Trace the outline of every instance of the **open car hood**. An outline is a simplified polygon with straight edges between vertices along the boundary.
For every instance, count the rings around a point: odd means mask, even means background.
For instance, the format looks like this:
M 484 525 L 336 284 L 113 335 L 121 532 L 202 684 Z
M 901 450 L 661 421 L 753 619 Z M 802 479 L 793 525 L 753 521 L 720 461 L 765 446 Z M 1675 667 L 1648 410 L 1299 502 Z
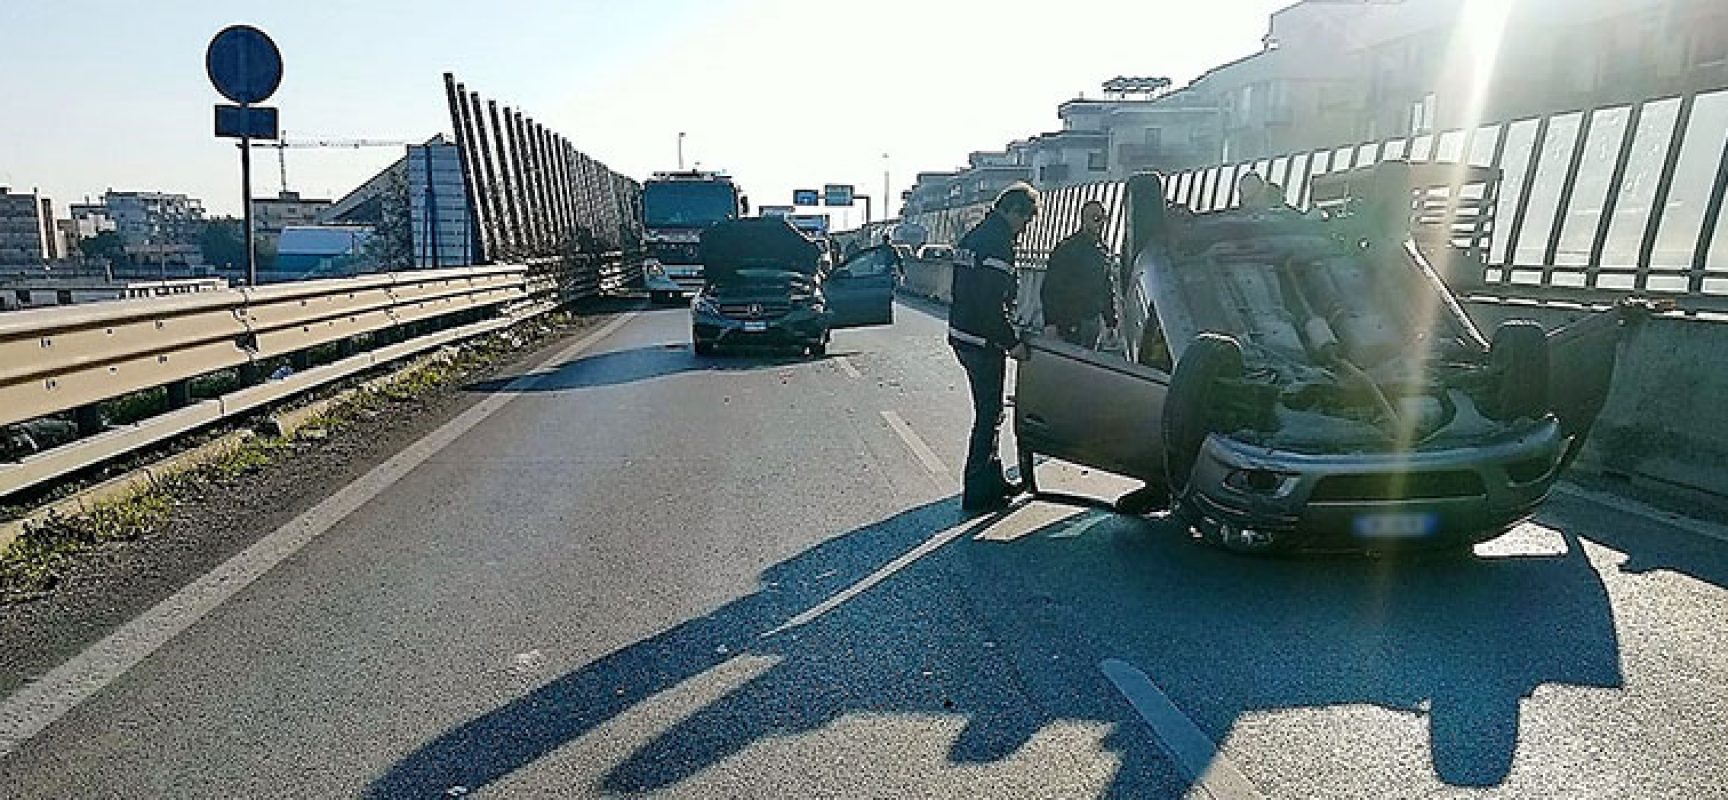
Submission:
M 721 222 L 703 232 L 700 243 L 700 254 L 706 281 L 711 284 L 753 283 L 776 280 L 784 282 L 793 278 L 811 279 L 818 273 L 821 249 L 782 219 L 769 217 L 736 219 Z

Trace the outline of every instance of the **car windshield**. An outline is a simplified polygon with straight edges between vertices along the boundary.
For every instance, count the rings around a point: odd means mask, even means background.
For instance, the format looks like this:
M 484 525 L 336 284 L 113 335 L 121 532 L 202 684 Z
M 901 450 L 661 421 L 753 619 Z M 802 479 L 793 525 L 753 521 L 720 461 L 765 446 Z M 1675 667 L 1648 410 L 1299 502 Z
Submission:
M 642 196 L 644 223 L 650 228 L 673 227 L 704 227 L 737 215 L 735 190 L 728 184 L 690 181 L 686 182 L 652 182 L 644 187 Z

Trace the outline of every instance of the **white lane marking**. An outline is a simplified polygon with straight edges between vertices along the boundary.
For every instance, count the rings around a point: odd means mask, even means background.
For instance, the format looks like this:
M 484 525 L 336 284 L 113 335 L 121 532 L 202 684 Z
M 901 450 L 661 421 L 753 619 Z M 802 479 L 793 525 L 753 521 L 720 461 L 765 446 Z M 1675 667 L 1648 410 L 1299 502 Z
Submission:
M 864 378 L 862 374 L 851 361 L 847 356 L 836 356 L 835 360 L 841 370 L 849 377 L 856 380 Z
M 906 421 L 895 412 L 887 410 L 880 412 L 891 428 L 907 446 L 933 478 L 945 486 L 951 475 L 941 460 L 917 434 Z
M 805 611 L 776 627 L 761 634 L 761 638 L 768 638 L 774 635 L 809 623 L 883 581 L 926 555 L 992 521 L 991 516 L 978 520 L 971 520 L 941 532 L 859 581 L 819 604 Z
M 1100 670 L 1113 683 L 1150 727 L 1162 746 L 1173 758 L 1184 776 L 1210 796 L 1222 800 L 1246 800 L 1264 797 L 1244 774 L 1215 745 L 1141 670 L 1119 659 L 1107 659 L 1099 663 Z
M 1728 527 L 1689 517 L 1673 512 L 1657 508 L 1642 502 L 1564 482 L 1555 484 L 1554 490 L 1560 493 L 1664 524 L 1701 536 L 1728 543 Z
M 554 373 L 552 368 L 569 360 L 619 329 L 637 315 L 628 312 L 543 362 L 532 373 L 520 377 L 311 508 L 37 680 L 13 692 L 0 703 L 0 757 L 4 757 L 108 685 L 286 559 L 395 484 L 420 465 L 521 394 Z

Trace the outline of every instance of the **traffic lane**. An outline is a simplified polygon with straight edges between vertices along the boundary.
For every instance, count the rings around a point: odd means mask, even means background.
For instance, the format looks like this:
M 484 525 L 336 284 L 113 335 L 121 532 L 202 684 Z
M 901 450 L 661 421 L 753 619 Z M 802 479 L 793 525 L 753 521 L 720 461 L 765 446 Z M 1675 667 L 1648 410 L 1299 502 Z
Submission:
M 396 765 L 373 789 L 373 796 L 401 796 L 458 786 L 584 785 L 619 791 L 658 790 L 702 796 L 749 785 L 777 795 L 789 787 L 881 787 L 919 785 L 919 794 L 966 793 L 976 784 L 1017 787 L 1019 794 L 1047 792 L 1053 768 L 1076 794 L 1099 793 L 1113 782 L 1160 795 L 1178 786 L 1143 733 L 1116 731 L 1101 751 L 1097 732 L 1123 720 L 1125 705 L 1095 685 L 1093 713 L 1076 721 L 1015 691 L 1015 681 L 967 681 L 1004 671 L 986 661 L 1008 646 L 975 634 L 960 597 L 965 581 L 941 579 L 944 561 L 934 555 L 804 626 L 763 637 L 962 519 L 947 489 L 928 479 L 902 487 L 917 506 L 799 552 L 760 573 L 759 590 L 660 635 L 636 642 L 447 733 Z M 904 361 L 920 342 L 896 329 L 844 332 L 836 337 L 833 358 L 795 367 L 832 380 L 812 382 L 793 402 L 804 405 L 820 394 L 831 399 L 817 417 L 858 425 L 857 441 L 874 457 L 879 452 L 898 478 L 919 472 L 902 443 L 891 439 L 878 419 L 884 395 L 868 376 L 829 370 L 843 359 Z M 857 454 L 836 453 L 836 458 L 808 462 L 805 481 L 860 481 Z M 748 520 L 773 499 L 748 493 L 709 492 L 707 501 L 739 504 L 720 516 Z M 713 425 L 679 413 L 661 421 L 680 440 Z M 657 733 L 658 716 L 640 711 L 663 706 L 691 715 L 682 725 Z M 741 670 L 752 677 L 735 688 L 719 689 L 710 684 Z M 511 731 L 536 731 L 515 747 L 494 746 Z M 896 405 L 904 414 L 933 419 L 937 409 Z M 592 703 L 607 688 L 620 693 L 618 705 Z M 747 395 L 742 388 L 726 384 L 735 404 Z M 690 696 L 725 699 L 691 707 Z M 969 715 L 987 715 L 990 724 L 967 723 Z M 770 426 L 791 423 L 776 413 Z
M 561 720 L 618 721 L 620 706 L 705 679 L 693 666 L 748 649 L 765 632 L 960 517 L 947 497 L 908 517 L 893 484 L 859 487 L 858 467 L 879 458 L 881 472 L 908 473 L 904 446 L 874 417 L 848 413 L 848 403 L 811 404 L 801 413 L 768 403 L 724 402 L 725 396 L 763 395 L 777 381 L 801 397 L 854 398 L 857 388 L 817 361 L 791 370 L 642 370 L 628 358 L 605 361 L 634 379 L 577 380 L 569 390 L 526 394 L 13 754 L 4 766 L 23 796 L 78 796 L 123 786 L 127 794 L 252 795 L 287 786 L 318 795 L 355 793 L 370 780 L 420 774 L 437 742 L 479 742 L 459 763 L 515 785 L 567 786 L 535 771 L 596 764 L 595 756 Z M 913 606 L 901 627 L 838 612 L 782 641 L 813 643 L 790 653 L 786 684 L 811 738 L 768 737 L 755 707 L 720 715 L 724 727 L 746 733 L 727 750 L 697 751 L 684 764 L 725 761 L 718 773 L 751 775 L 764 788 L 816 779 L 828 786 L 891 785 L 937 780 L 962 754 L 998 751 L 954 742 L 968 715 L 936 701 L 934 678 L 1002 673 L 945 582 L 915 590 Z M 977 759 L 999 785 L 1035 791 L 1055 769 L 1081 794 L 1100 790 L 1119 771 L 1097 725 L 1055 729 L 1011 756 Z M 559 674 L 607 675 L 611 693 L 581 691 L 550 720 L 514 717 L 520 700 Z M 1006 679 L 944 699 L 1010 718 L 1036 705 Z M 665 345 L 683 318 L 671 315 L 620 331 L 608 352 Z M 871 768 L 861 773 L 835 766 L 825 754 L 836 732 L 890 749 L 854 751 Z M 786 473 L 779 463 L 788 448 L 816 454 L 816 475 Z M 644 517 L 640 509 L 694 507 L 723 509 L 694 526 L 690 512 Z M 1142 742 L 1135 785 L 1156 785 L 1155 756 Z M 620 770 L 618 785 L 667 784 L 667 774 Z M 794 552 L 780 573 L 753 559 L 770 550 Z M 754 591 L 719 606 L 754 612 L 714 615 L 719 599 L 746 582 Z M 813 445 L 802 435 L 819 421 L 838 445 Z M 505 724 L 477 741 L 459 734 L 498 719 Z M 877 520 L 836 539 L 850 513 Z M 577 424 L 593 434 L 580 440 L 546 434 Z M 637 715 L 622 721 L 657 729 L 676 723 Z M 901 488 L 924 496 L 937 492 L 927 479 Z M 624 664 L 615 677 L 593 665 Z M 645 419 L 642 408 L 669 411 Z
M 1474 558 L 1270 560 L 1240 557 L 1199 546 L 1162 520 L 1128 520 L 1102 511 L 1082 511 L 1045 526 L 1004 525 L 1018 530 L 968 546 L 981 561 L 976 585 L 1004 588 L 999 608 L 1012 612 L 1011 599 L 1048 598 L 1047 620 L 1018 634 L 1029 639 L 1061 634 L 1082 658 L 1126 661 L 1144 672 L 1252 781 L 1270 796 L 1422 797 L 1460 787 L 1492 787 L 1510 796 L 1720 796 L 1728 682 L 1716 623 L 1728 609 L 1722 587 L 1675 572 L 1627 572 L 1629 556 L 1574 532 L 1591 530 L 1570 520 L 1583 516 L 1636 537 L 1673 535 L 1645 519 L 1620 519 L 1560 499 L 1534 523 L 1481 548 Z M 1006 613 L 1004 621 L 1028 620 L 1029 614 Z
M 653 792 L 684 796 L 894 794 L 897 786 L 916 796 L 974 797 L 987 785 L 1009 796 L 1085 796 L 1116 790 L 1134 796 L 1168 796 L 1182 787 L 1144 737 L 1118 727 L 1121 706 L 1097 685 L 1054 708 L 1036 700 L 1029 689 L 1059 675 L 1048 668 L 1062 665 L 1061 642 L 1046 642 L 1037 674 L 1026 675 L 1000 654 L 1013 645 L 983 625 L 972 599 L 954 594 L 956 562 L 942 550 L 804 625 L 778 631 L 790 618 L 855 581 L 958 517 L 947 499 L 832 539 L 762 573 L 762 589 L 714 612 L 610 654 L 446 734 L 398 765 L 373 788 L 373 796 L 417 796 L 454 787 L 496 786 L 505 795 L 555 785 L 607 792 Z

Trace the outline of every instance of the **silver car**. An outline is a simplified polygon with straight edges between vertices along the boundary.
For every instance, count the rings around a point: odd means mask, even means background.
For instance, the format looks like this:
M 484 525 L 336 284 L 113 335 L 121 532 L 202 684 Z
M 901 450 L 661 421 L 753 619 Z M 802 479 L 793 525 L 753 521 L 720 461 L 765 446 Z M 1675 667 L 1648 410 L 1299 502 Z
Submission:
M 1204 540 L 1238 550 L 1367 550 L 1466 546 L 1498 535 L 1533 513 L 1579 446 L 1607 396 L 1621 322 L 1638 316 L 1631 304 L 1550 333 L 1531 321 L 1508 321 L 1486 338 L 1469 318 L 1414 239 L 1386 232 L 1370 213 L 1325 218 L 1284 208 L 1255 208 L 1199 215 L 1165 204 L 1158 176 L 1141 175 L 1129 184 L 1121 317 L 1127 357 L 1084 350 L 1048 337 L 1035 339 L 1032 358 L 1019 369 L 1014 415 L 1022 477 L 1035 489 L 1034 463 L 1041 454 L 1146 481 L 1142 495 L 1164 495 L 1176 517 Z

